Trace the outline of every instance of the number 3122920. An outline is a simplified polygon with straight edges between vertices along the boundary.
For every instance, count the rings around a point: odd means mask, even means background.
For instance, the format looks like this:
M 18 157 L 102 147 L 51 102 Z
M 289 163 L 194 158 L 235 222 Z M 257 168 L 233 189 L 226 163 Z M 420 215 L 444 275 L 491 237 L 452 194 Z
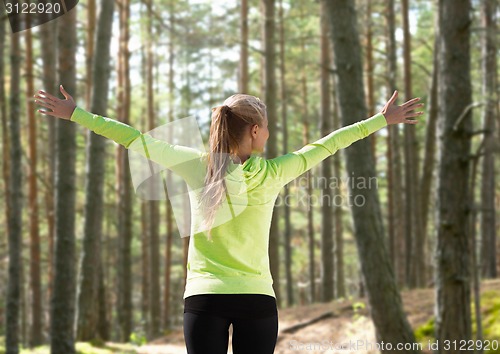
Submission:
M 51 3 L 45 3 L 41 2 L 37 3 L 17 3 L 7 2 L 5 3 L 7 14 L 17 13 L 15 14 L 26 13 L 34 14 L 47 13 L 61 13 L 61 5 L 57 2 L 53 4 Z

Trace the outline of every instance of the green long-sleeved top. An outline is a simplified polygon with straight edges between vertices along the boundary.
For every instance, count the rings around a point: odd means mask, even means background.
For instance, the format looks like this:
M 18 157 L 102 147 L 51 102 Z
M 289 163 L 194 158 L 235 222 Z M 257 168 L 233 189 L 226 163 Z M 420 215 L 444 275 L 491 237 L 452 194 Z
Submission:
M 90 113 L 77 106 L 70 119 L 103 136 L 112 140 L 128 149 L 135 151 L 181 176 L 185 181 L 188 187 L 191 206 L 191 237 L 189 245 L 187 267 L 187 280 L 183 298 L 196 294 L 219 293 L 244 293 L 265 294 L 275 297 L 269 263 L 268 250 L 271 219 L 275 202 L 282 187 L 340 149 L 348 147 L 354 142 L 364 138 L 388 124 L 382 113 L 334 131 L 314 142 L 307 144 L 300 149 L 272 159 L 267 159 L 252 154 L 243 164 L 236 164 L 231 161 L 225 178 L 229 201 L 226 208 L 220 207 L 211 232 L 212 240 L 208 239 L 200 224 L 203 219 L 199 208 L 198 199 L 203 186 L 207 163 L 207 152 L 180 145 L 173 145 L 155 138 L 119 121 Z

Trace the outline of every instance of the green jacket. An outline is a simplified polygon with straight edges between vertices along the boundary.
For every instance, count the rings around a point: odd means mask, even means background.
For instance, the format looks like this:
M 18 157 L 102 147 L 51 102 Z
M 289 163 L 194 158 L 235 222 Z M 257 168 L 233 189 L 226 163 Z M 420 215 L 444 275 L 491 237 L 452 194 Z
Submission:
M 164 166 L 182 177 L 188 186 L 191 205 L 191 230 L 187 266 L 187 282 L 183 298 L 196 294 L 219 293 L 244 293 L 265 294 L 275 297 L 272 285 L 273 281 L 270 271 L 268 252 L 270 226 L 274 205 L 282 187 L 316 165 L 329 156 L 359 140 L 364 138 L 387 125 L 385 117 L 379 113 L 372 117 L 334 131 L 314 142 L 307 144 L 299 150 L 271 159 L 253 155 L 242 164 L 230 163 L 226 180 L 228 192 L 228 200 L 216 215 L 216 221 L 211 232 L 213 240 L 208 240 L 206 233 L 200 227 L 202 216 L 196 201 L 203 186 L 208 153 L 184 146 L 173 145 L 145 134 L 130 126 L 115 120 L 90 113 L 77 106 L 70 119 L 101 135 L 129 149 L 135 151 Z

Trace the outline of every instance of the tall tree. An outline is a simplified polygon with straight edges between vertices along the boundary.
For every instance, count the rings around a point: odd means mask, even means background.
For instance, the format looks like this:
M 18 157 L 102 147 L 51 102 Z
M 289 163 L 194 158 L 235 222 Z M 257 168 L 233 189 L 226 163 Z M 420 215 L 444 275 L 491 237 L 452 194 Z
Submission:
M 484 140 L 479 146 L 475 154 L 471 155 L 471 171 L 469 189 L 469 199 L 468 203 L 471 205 L 468 224 L 469 228 L 468 232 L 471 252 L 471 268 L 472 288 L 474 299 L 474 309 L 476 330 L 475 341 L 483 341 L 483 336 L 481 306 L 480 281 L 480 273 L 478 265 L 476 248 L 477 240 L 476 221 L 478 208 L 476 207 L 475 188 L 477 176 L 477 167 L 481 156 L 481 152 L 484 148 Z M 479 353 L 483 352 L 482 348 L 477 350 Z
M 163 308 L 164 328 L 170 328 L 172 315 L 170 298 L 171 290 L 172 249 L 173 233 L 173 210 L 169 199 L 167 197 L 166 204 L 166 217 L 167 227 L 165 257 L 165 269 L 164 304 Z M 175 49 L 174 45 L 175 31 L 175 4 L 174 0 L 170 0 L 169 3 L 169 73 L 168 85 L 169 89 L 168 110 L 169 108 L 168 119 L 171 123 L 174 119 L 174 96 L 175 92 L 174 75 L 174 71 Z M 167 185 L 171 185 L 171 171 L 167 170 Z
M 85 212 L 84 230 L 78 294 L 77 339 L 83 341 L 87 341 L 95 338 L 97 332 L 98 308 L 99 274 L 101 250 L 103 203 L 103 191 L 105 167 L 105 138 L 88 130 L 87 149 L 85 199 L 84 214 Z M 113 19 L 114 2 L 102 1 L 97 32 L 95 55 L 91 72 L 93 85 L 91 99 L 91 112 L 105 116 L 108 102 L 108 91 L 110 74 L 109 65 L 111 34 Z
M 433 66 L 432 76 L 429 92 L 428 118 L 426 120 L 426 125 L 424 159 L 422 169 L 422 175 L 419 182 L 420 199 L 420 203 L 422 222 L 421 233 L 422 231 L 421 241 L 424 248 L 428 239 L 427 231 L 429 208 L 432 193 L 431 192 L 433 177 L 433 171 L 435 170 L 436 140 L 436 129 L 438 114 L 438 94 L 439 50 L 439 43 L 437 35 L 434 41 Z M 421 269 L 423 280 L 427 281 L 429 275 L 424 263 L 422 266 L 426 268 Z M 437 22 L 437 15 L 436 18 L 436 29 L 438 29 Z
M 335 240 L 334 249 L 335 261 L 334 266 L 336 273 L 336 298 L 346 297 L 344 264 L 344 257 L 343 224 L 342 222 L 344 213 L 341 205 L 335 205 L 334 210 Z M 334 89 L 332 90 L 333 110 L 333 129 L 341 129 L 336 101 L 336 93 Z M 341 174 L 341 161 L 340 156 L 333 157 L 333 175 L 335 179 L 340 180 Z M 335 184 L 332 190 L 332 200 L 336 200 L 336 196 L 340 196 L 341 191 L 339 184 Z
M 150 292 L 149 296 L 150 312 L 150 338 L 155 338 L 160 335 L 161 317 L 160 277 L 160 258 L 159 235 L 159 203 L 155 200 L 148 201 L 149 214 L 149 227 L 150 247 L 149 251 L 150 267 Z M 150 4 L 147 8 L 146 22 L 148 35 L 146 39 L 146 92 L 147 106 L 148 130 L 153 130 L 156 124 L 155 119 L 156 114 L 154 105 L 153 74 L 154 60 L 153 41 L 154 35 L 152 23 L 153 17 L 152 5 Z
M 404 241 L 403 237 L 397 237 L 397 235 L 403 235 L 405 228 L 405 221 L 403 211 L 403 185 L 401 155 L 400 132 L 399 125 L 392 125 L 388 127 L 388 146 L 387 150 L 388 162 L 388 185 L 391 186 L 388 191 L 389 238 L 388 236 L 389 244 L 390 258 L 396 273 L 397 284 L 401 286 L 405 283 L 405 262 Z M 395 34 L 396 31 L 395 20 L 394 0 L 388 0 L 386 6 L 387 38 L 386 42 L 387 52 L 387 82 L 388 92 L 393 92 L 397 87 L 397 46 Z
M 50 117 L 43 122 L 47 125 L 47 145 L 45 151 L 44 161 L 45 174 L 45 204 L 47 225 L 48 241 L 48 280 L 47 293 L 46 298 L 50 299 L 52 295 L 54 269 L 53 269 L 55 230 L 55 205 L 54 196 L 56 156 L 55 150 L 56 144 L 56 120 Z M 40 34 L 40 47 L 43 63 L 43 85 L 47 92 L 57 92 L 56 76 L 57 74 L 56 67 L 57 61 L 57 34 L 58 30 L 57 21 L 50 21 L 39 26 Z
M 373 39 L 372 2 L 372 0 L 366 0 L 366 36 L 365 40 L 366 44 L 364 49 L 365 53 L 366 63 L 366 70 L 367 104 L 368 112 L 369 116 L 373 116 L 375 113 L 375 101 L 374 78 Z M 372 147 L 371 151 L 373 155 L 373 158 L 376 165 L 376 155 L 375 151 L 376 143 L 376 135 L 372 135 L 369 137 Z
M 119 246 L 118 257 L 118 302 L 117 302 L 120 331 L 120 339 L 128 342 L 132 329 L 132 279 L 131 258 L 132 222 L 131 179 L 129 165 L 128 153 L 121 145 L 118 149 L 118 172 L 117 176 L 118 182 L 118 242 Z M 118 103 L 117 112 L 118 116 L 123 123 L 129 124 L 130 108 L 130 88 L 129 49 L 128 49 L 129 37 L 130 0 L 123 0 L 118 3 L 119 9 L 119 22 L 120 26 L 119 47 L 119 52 L 118 93 Z
M 467 230 L 469 186 L 469 173 L 470 135 L 472 130 L 470 64 L 470 0 L 439 0 L 439 39 L 440 43 L 439 82 L 439 108 L 438 133 L 439 139 L 436 223 L 437 231 L 436 262 L 436 339 L 440 342 L 447 340 L 467 341 L 471 338 L 470 297 L 469 243 Z M 446 351 L 440 346 L 438 354 Z M 458 353 L 458 349 L 454 349 L 450 352 Z
M 0 116 L 2 131 L 1 138 L 2 136 L 2 173 L 3 185 L 7 187 L 10 186 L 10 181 L 9 177 L 10 173 L 10 148 L 8 129 L 9 129 L 8 125 L 7 108 L 5 90 L 5 78 L 4 74 L 5 70 L 5 62 L 4 53 L 6 46 L 6 33 L 5 28 L 7 24 L 7 21 L 0 21 Z M 10 208 L 10 195 L 9 188 L 4 188 L 4 193 L 5 205 L 4 203 L 5 220 L 4 225 L 7 225 L 7 235 L 8 233 L 8 229 Z M 5 307 L 5 304 L 0 304 L 0 319 L 3 323 Z
M 404 129 L 405 183 L 405 192 L 406 202 L 405 206 L 406 228 L 406 281 L 408 286 L 412 288 L 422 286 L 424 282 L 422 275 L 425 268 L 422 237 L 420 207 L 420 200 L 417 194 L 418 172 L 419 171 L 418 154 L 419 145 L 415 135 L 416 126 L 405 124 Z M 403 25 L 404 41 L 404 87 L 406 100 L 413 98 L 412 87 L 411 64 L 411 35 L 409 26 L 409 7 L 408 0 L 402 0 Z
M 93 64 L 94 43 L 95 41 L 94 35 L 96 26 L 96 0 L 87 0 L 87 31 L 86 56 L 85 60 L 86 68 L 86 74 L 85 97 L 87 107 L 91 106 L 91 99 L 93 80 L 92 74 Z
M 9 131 L 10 139 L 10 161 L 15 162 L 10 164 L 10 181 L 9 192 L 10 200 L 8 205 L 10 208 L 8 215 L 8 246 L 9 260 L 7 294 L 6 305 L 6 335 L 5 339 L 6 343 L 5 347 L 7 354 L 15 354 L 19 353 L 19 326 L 21 291 L 22 253 L 22 162 L 22 153 L 20 131 L 20 68 L 21 64 L 20 43 L 20 33 L 13 33 L 11 37 L 10 60 L 10 73 L 11 77 L 10 86 L 10 127 Z
M 2 142 L 3 140 L 2 149 L 2 175 L 4 183 L 4 186 L 10 186 L 9 178 L 10 160 L 9 138 L 8 134 L 7 109 L 5 89 L 5 78 L 4 74 L 5 70 L 5 64 L 4 51 L 6 47 L 6 33 L 5 28 L 7 24 L 6 21 L 1 21 L 0 24 L 0 115 L 2 130 Z M 7 226 L 9 222 L 10 198 L 9 188 L 5 188 L 5 222 Z M 0 306 L 0 313 L 3 309 L 3 306 Z
M 328 158 L 321 163 L 321 178 L 323 182 L 321 185 L 321 240 L 322 288 L 321 301 L 326 302 L 330 302 L 334 296 L 334 273 L 335 267 L 333 253 L 333 235 L 332 212 L 333 190 L 329 187 L 332 175 L 331 166 L 332 159 Z M 321 65 L 321 94 L 321 135 L 325 136 L 330 133 L 332 128 L 331 118 L 330 67 L 330 63 L 328 29 L 328 24 L 325 12 L 325 5 L 321 2 L 320 37 L 320 47 L 321 55 L 320 59 Z
M 414 343 L 415 339 L 411 328 L 404 313 L 402 303 L 384 241 L 384 233 L 379 198 L 376 188 L 359 188 L 357 184 L 349 183 L 355 237 L 362 271 L 370 305 L 372 317 L 377 333 L 377 343 L 382 341 L 395 345 L 399 343 Z M 357 28 L 357 19 L 356 10 L 352 1 L 346 0 L 324 0 L 326 5 L 326 10 L 330 19 L 330 30 L 336 67 L 337 86 L 338 98 L 343 125 L 346 126 L 354 123 L 359 119 L 367 116 L 363 83 L 361 51 Z M 361 140 L 352 145 L 345 151 L 347 171 L 354 176 L 368 181 L 375 176 L 375 168 L 368 140 Z M 362 196 L 363 204 L 356 203 L 355 198 Z M 417 353 L 419 350 L 408 350 L 407 353 Z
M 495 179 L 496 181 L 494 152 L 495 146 L 495 129 L 496 121 L 495 116 L 499 97 L 497 91 L 497 82 L 498 78 L 497 65 L 497 42 L 495 38 L 497 32 L 496 19 L 497 9 L 498 5 L 496 0 L 481 0 L 481 12 L 482 24 L 484 28 L 484 34 L 482 37 L 482 75 L 483 79 L 482 90 L 482 95 L 486 101 L 483 112 L 483 124 L 485 133 L 484 138 L 484 155 L 482 167 L 483 171 L 481 185 L 481 203 L 482 207 L 481 220 L 482 250 L 482 274 L 487 278 L 497 278 L 496 237 L 495 193 L 491 192 L 495 190 Z
M 307 231 L 309 264 L 310 294 L 310 299 L 311 303 L 315 302 L 317 297 L 316 292 L 316 285 L 315 281 L 316 277 L 315 272 L 316 265 L 315 258 L 315 238 L 313 214 L 313 206 L 311 202 L 306 204 L 307 212 Z M 309 132 L 310 122 L 308 104 L 309 106 L 309 96 L 307 84 L 307 78 L 305 65 L 302 65 L 301 74 L 301 95 L 302 100 L 301 104 L 302 112 L 302 125 L 303 129 L 302 142 L 304 146 L 309 143 Z M 311 201 L 312 192 L 311 171 L 310 170 L 305 173 L 307 201 Z M 305 39 L 303 36 L 300 40 L 301 44 L 301 57 L 305 58 L 306 54 L 305 47 Z M 304 17 L 304 15 L 301 10 L 301 17 Z
M 276 137 L 277 127 L 276 85 L 275 62 L 275 0 L 261 0 L 264 16 L 264 28 L 263 32 L 264 38 L 264 56 L 265 60 L 264 73 L 265 100 L 267 108 L 267 114 L 269 134 L 266 150 L 266 158 L 273 158 L 277 156 L 277 141 Z M 277 301 L 278 306 L 281 306 L 280 279 L 280 275 L 279 241 L 278 208 L 275 207 L 271 223 L 270 232 L 269 248 L 270 268 L 273 280 L 273 286 Z
M 31 315 L 32 317 L 30 339 L 30 346 L 36 346 L 43 344 L 43 323 L 41 283 L 40 264 L 40 246 L 39 223 L 39 217 L 37 175 L 38 156 L 37 151 L 37 126 L 35 116 L 34 100 L 29 100 L 27 104 L 28 127 L 29 149 L 29 209 L 30 219 L 29 223 L 30 237 L 30 282 L 32 298 L 31 307 Z M 26 54 L 25 62 L 26 68 L 26 97 L 31 97 L 34 91 L 33 66 L 33 50 L 31 29 L 25 30 Z
M 146 333 L 149 333 L 150 319 L 150 310 L 149 312 L 150 304 L 150 273 L 149 242 L 148 214 L 147 201 L 142 201 L 141 204 L 141 268 L 142 275 L 141 288 L 141 318 L 144 325 L 144 329 Z
M 285 62 L 285 29 L 283 0 L 280 0 L 279 15 L 279 25 L 280 69 L 279 67 L 280 75 L 281 115 L 283 138 L 283 154 L 288 153 L 288 140 L 287 117 L 287 90 L 285 78 L 286 73 Z M 292 228 L 290 216 L 290 206 L 287 202 L 283 203 L 283 207 L 285 222 L 284 238 L 285 254 L 285 270 L 286 282 L 287 304 L 288 306 L 292 306 L 295 302 L 293 292 L 292 263 L 292 257 L 291 236 Z M 288 184 L 284 186 L 284 200 L 287 201 L 289 194 L 289 186 Z
M 239 83 L 239 93 L 248 93 L 248 84 L 249 80 L 248 69 L 248 9 L 248 0 L 241 0 L 241 36 L 240 62 Z
M 75 354 L 74 337 L 75 299 L 76 287 L 75 274 L 75 188 L 75 152 L 76 148 L 74 123 L 59 118 L 56 122 L 56 178 L 55 233 L 56 237 L 55 252 L 55 268 L 54 286 L 51 302 L 51 354 Z M 59 27 L 58 35 L 59 49 L 58 55 L 59 71 L 59 80 L 68 92 L 76 92 L 76 47 L 77 43 L 76 30 L 76 7 L 63 16 L 57 19 Z

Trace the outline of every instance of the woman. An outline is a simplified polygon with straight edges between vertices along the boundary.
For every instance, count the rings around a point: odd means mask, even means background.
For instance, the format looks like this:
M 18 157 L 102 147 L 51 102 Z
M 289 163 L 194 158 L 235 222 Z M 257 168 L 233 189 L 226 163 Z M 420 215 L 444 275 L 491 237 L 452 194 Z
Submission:
M 187 266 L 187 280 L 184 295 L 184 337 L 189 354 L 211 354 L 228 353 L 228 327 L 233 324 L 232 346 L 234 354 L 257 353 L 262 354 L 273 353 L 277 339 L 278 316 L 268 257 L 269 230 L 275 201 L 282 187 L 340 149 L 344 148 L 388 125 L 401 123 L 416 124 L 419 120 L 409 119 L 423 114 L 413 110 L 423 106 L 417 97 L 399 106 L 394 105 L 397 95 L 397 90 L 380 112 L 374 116 L 337 130 L 298 150 L 272 159 L 260 158 L 269 135 L 266 107 L 258 98 L 249 95 L 237 94 L 230 97 L 220 106 L 213 109 L 208 153 L 156 139 L 120 122 L 87 112 L 80 108 L 61 85 L 60 90 L 66 99 L 60 99 L 43 91 L 37 93 L 35 102 L 47 109 L 40 113 L 76 122 L 168 168 L 183 177 L 195 197 L 191 200 L 192 224 Z M 201 223 L 205 227 L 197 229 Z

